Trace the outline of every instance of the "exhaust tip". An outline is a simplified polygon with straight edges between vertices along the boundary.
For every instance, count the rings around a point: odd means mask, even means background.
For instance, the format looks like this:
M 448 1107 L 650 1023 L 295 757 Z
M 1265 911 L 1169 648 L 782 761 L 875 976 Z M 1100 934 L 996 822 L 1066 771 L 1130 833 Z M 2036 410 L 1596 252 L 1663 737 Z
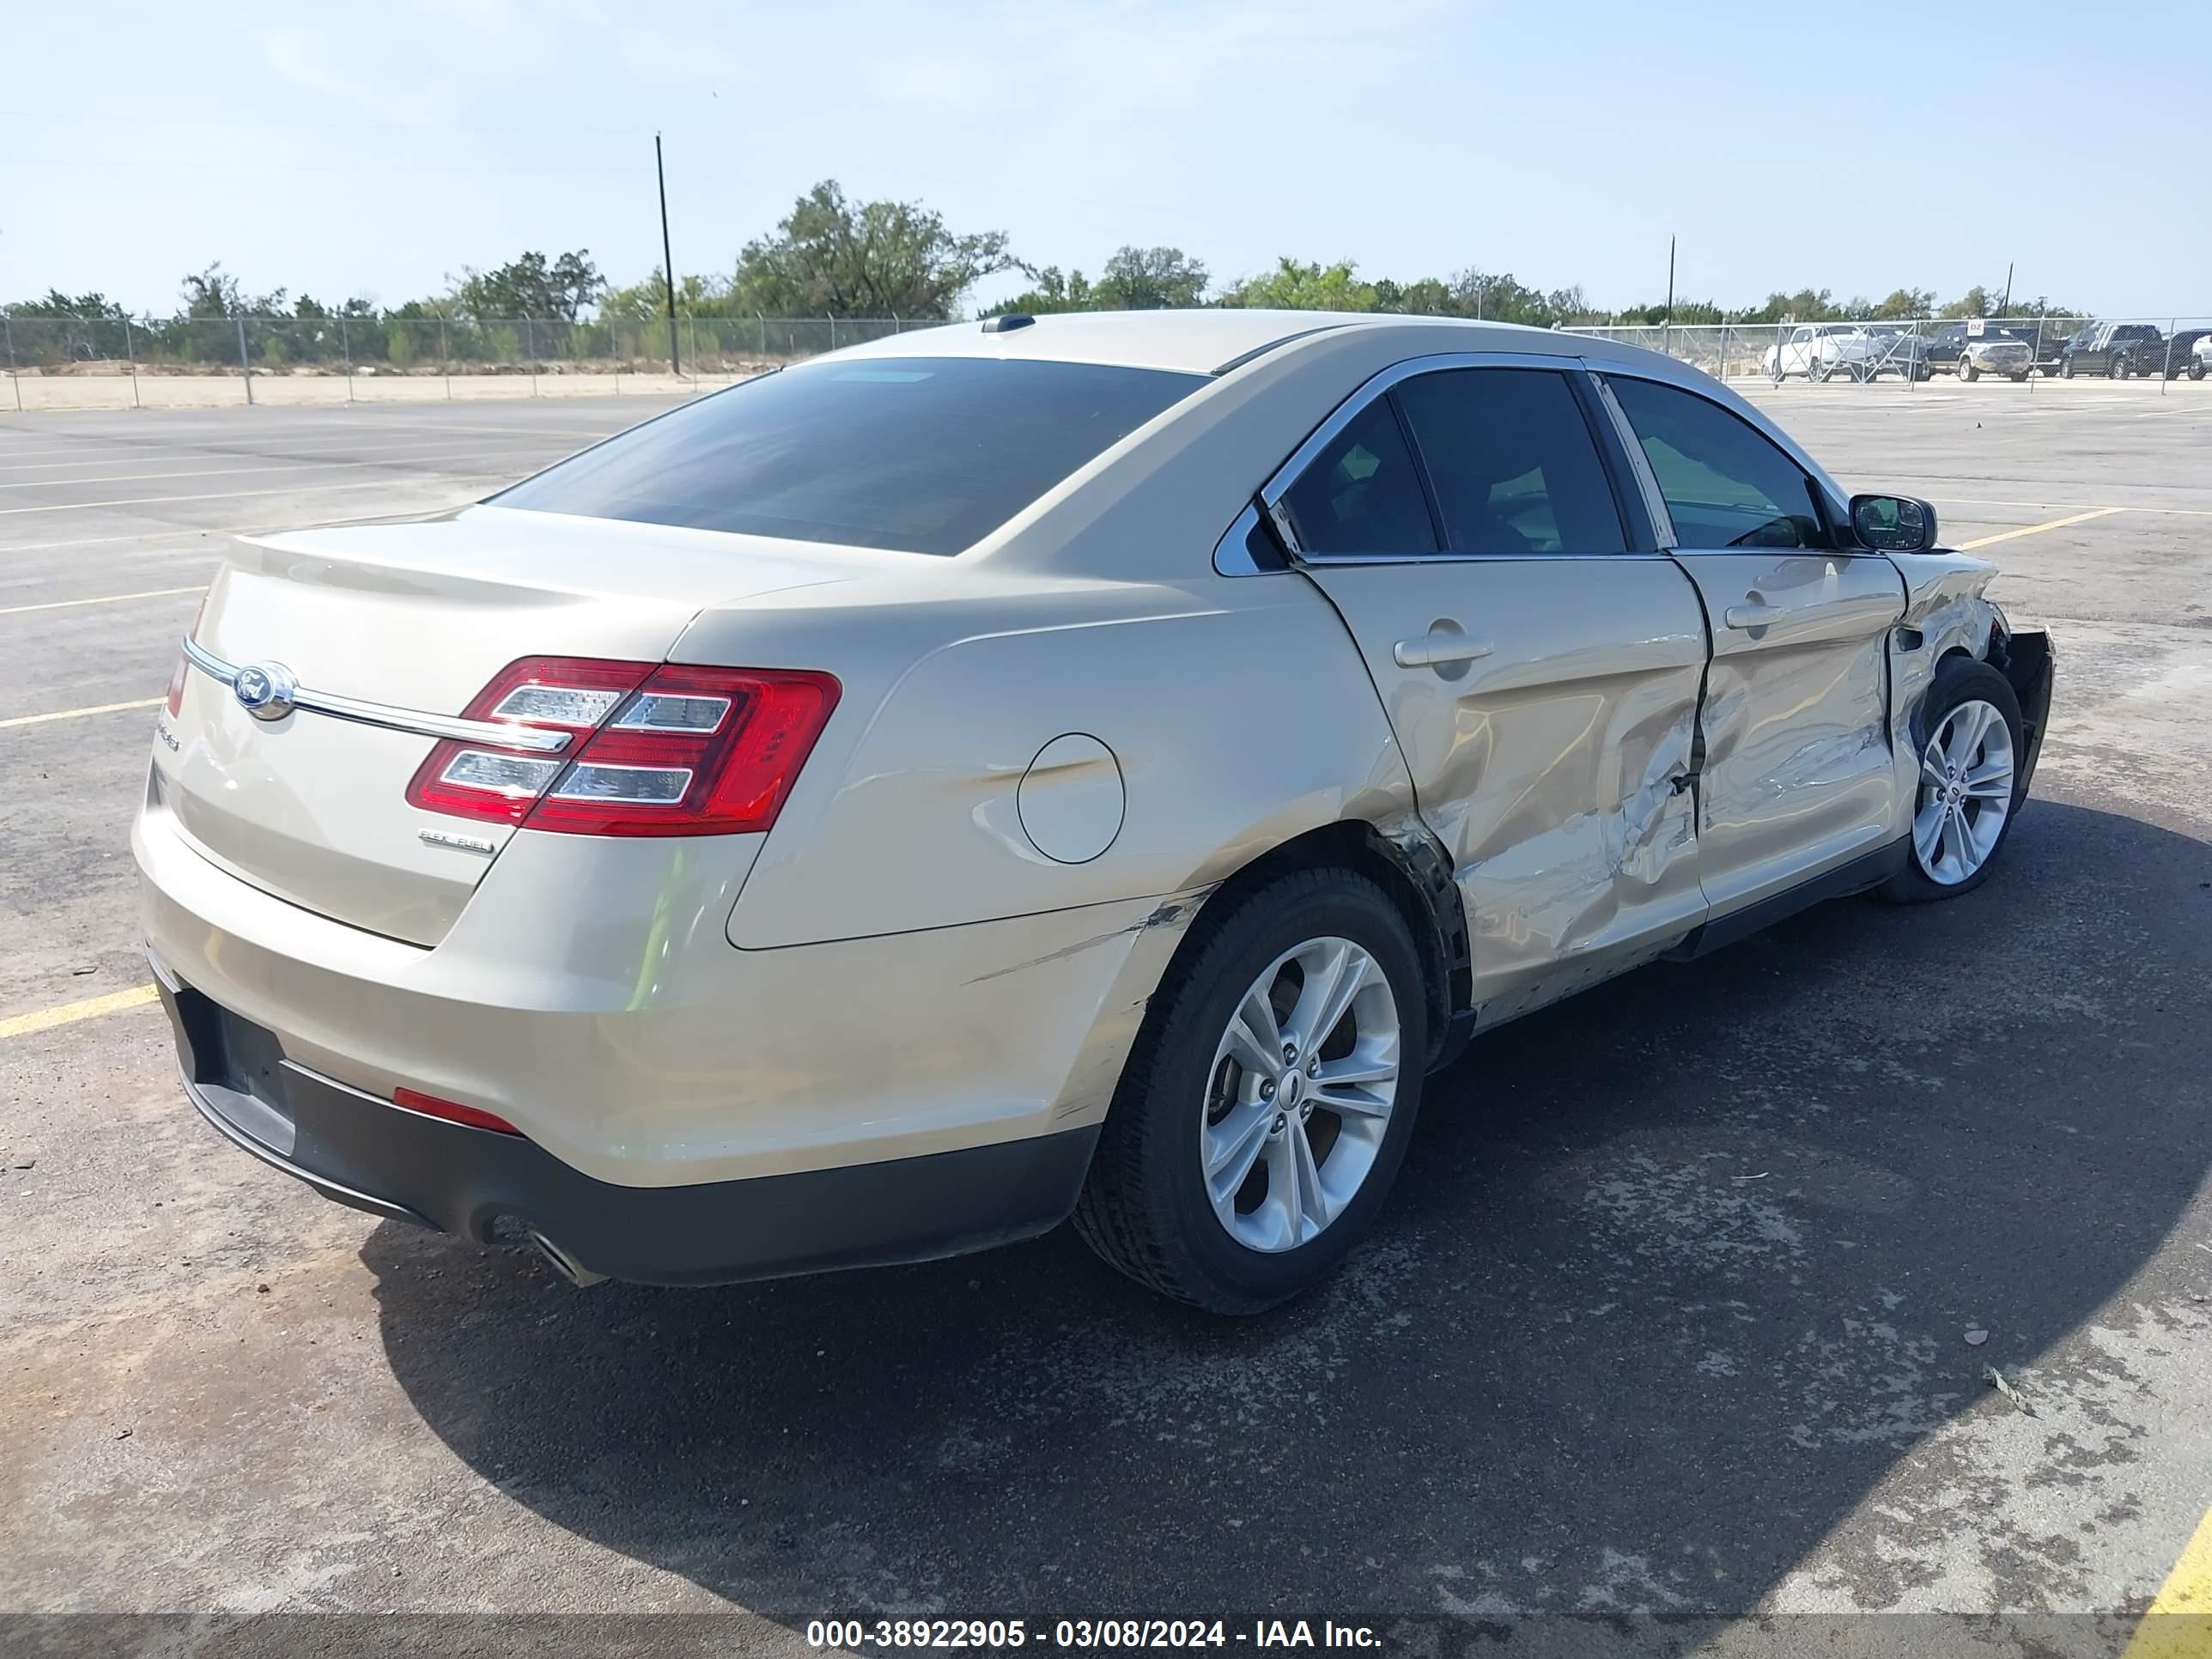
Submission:
M 542 1233 L 532 1230 L 528 1236 L 544 1257 L 571 1284 L 579 1288 L 586 1288 L 605 1282 L 606 1275 L 596 1273 L 586 1267 L 562 1247 Z

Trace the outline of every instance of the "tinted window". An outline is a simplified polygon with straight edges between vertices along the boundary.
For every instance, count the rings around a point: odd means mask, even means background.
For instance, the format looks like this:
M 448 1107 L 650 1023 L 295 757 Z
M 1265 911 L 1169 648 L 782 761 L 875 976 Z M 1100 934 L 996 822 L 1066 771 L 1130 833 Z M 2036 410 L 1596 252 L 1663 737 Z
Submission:
M 1301 550 L 1316 554 L 1405 555 L 1437 551 L 1426 501 L 1402 434 L 1387 398 L 1377 398 L 1363 409 L 1286 491 L 1283 499 Z
M 776 373 L 684 407 L 550 469 L 495 498 L 501 505 L 557 513 L 941 555 L 955 554 L 981 538 L 1125 435 L 1206 382 L 1200 375 L 1096 365 L 952 358 L 873 358 L 822 362 Z
M 1692 550 L 1747 546 L 1826 547 L 1831 543 L 1815 506 L 1812 481 L 1786 453 L 1740 417 L 1703 398 L 1660 383 L 1622 377 L 1609 381 L 1639 441 L 1673 520 L 1680 545 Z
M 1395 392 L 1431 479 L 1449 549 L 1480 554 L 1604 553 L 1626 551 L 1627 544 L 1612 491 L 1585 419 L 1565 375 L 1543 369 L 1458 369 L 1420 375 L 1404 382 Z

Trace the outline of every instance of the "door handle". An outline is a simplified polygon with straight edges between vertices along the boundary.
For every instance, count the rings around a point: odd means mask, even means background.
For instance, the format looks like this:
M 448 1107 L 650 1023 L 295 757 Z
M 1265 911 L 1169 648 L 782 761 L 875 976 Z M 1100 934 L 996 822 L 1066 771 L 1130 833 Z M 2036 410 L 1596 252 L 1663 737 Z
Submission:
M 1746 630 L 1768 626 L 1782 620 L 1790 613 L 1790 608 L 1765 604 L 1731 606 L 1723 612 L 1724 623 L 1731 629 Z
M 1470 661 L 1492 654 L 1496 648 L 1493 641 L 1471 638 L 1457 632 L 1433 631 L 1420 638 L 1396 642 L 1392 655 L 1396 665 L 1404 668 L 1432 667 Z

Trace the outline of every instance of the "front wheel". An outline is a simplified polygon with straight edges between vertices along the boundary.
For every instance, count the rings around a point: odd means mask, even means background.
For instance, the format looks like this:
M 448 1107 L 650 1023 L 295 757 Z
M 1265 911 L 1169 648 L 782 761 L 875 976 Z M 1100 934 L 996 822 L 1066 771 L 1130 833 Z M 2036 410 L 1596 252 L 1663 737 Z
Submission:
M 2186 371 L 2189 379 L 2193 381 L 2201 381 L 2205 376 L 2207 371 L 2204 364 L 2200 362 L 2191 365 Z
M 1960 379 L 1970 383 L 1978 380 L 1980 371 L 1978 367 L 1970 363 L 1962 368 L 1960 372 Z
M 1913 726 L 1921 746 L 1909 866 L 1881 889 L 1885 896 L 1901 902 L 1929 902 L 1968 892 L 1987 878 L 2024 800 L 2022 724 L 2016 696 L 2003 675 L 1987 664 L 1954 655 L 1941 663 Z
M 2069 358 L 2063 361 L 2059 370 L 2061 378 L 2067 379 L 2075 378 L 2075 368 L 2073 360 Z
M 2009 374 L 2007 378 L 2014 383 L 2024 383 L 2028 380 L 2029 376 L 2027 371 Z
M 1204 915 L 1153 996 L 1111 1105 L 1073 1220 L 1084 1238 L 1109 1265 L 1153 1290 L 1211 1312 L 1244 1315 L 1266 1310 L 1316 1285 L 1344 1260 L 1372 1224 L 1398 1171 L 1419 1105 L 1428 1044 L 1425 984 L 1414 941 L 1396 905 L 1369 878 L 1344 869 L 1291 871 L 1234 899 L 1224 915 Z

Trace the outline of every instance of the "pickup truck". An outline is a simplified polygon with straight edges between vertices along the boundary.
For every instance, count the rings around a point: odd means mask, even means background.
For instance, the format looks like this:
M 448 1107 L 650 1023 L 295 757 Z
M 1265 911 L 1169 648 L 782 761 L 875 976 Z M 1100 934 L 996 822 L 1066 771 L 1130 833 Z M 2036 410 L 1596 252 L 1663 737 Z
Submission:
M 1931 368 L 1948 369 L 1970 383 L 1985 374 L 2002 374 L 2016 382 L 2026 380 L 2037 365 L 2038 352 L 2033 337 L 2033 324 L 2022 334 L 2014 325 L 1961 321 L 1940 325 L 1929 343 L 1928 360 Z
M 2068 337 L 2060 350 L 2059 374 L 2063 378 L 2100 373 L 2111 379 L 2125 379 L 2130 375 L 2162 374 L 2167 367 L 2168 343 L 2156 325 L 2145 323 L 2091 323 Z

